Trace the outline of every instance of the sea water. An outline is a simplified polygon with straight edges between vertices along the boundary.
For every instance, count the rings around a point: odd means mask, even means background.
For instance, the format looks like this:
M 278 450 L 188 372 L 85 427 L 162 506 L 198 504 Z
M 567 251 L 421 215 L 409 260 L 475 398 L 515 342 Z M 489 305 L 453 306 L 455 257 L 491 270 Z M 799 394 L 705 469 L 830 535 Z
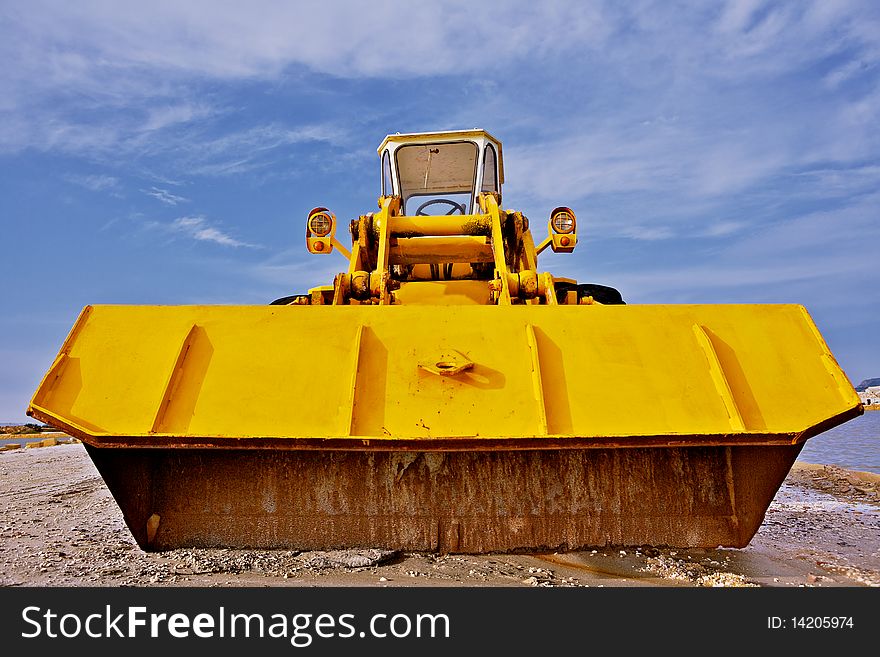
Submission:
M 880 410 L 865 411 L 863 415 L 807 440 L 798 460 L 816 464 L 835 465 L 854 470 L 871 472 L 880 474 Z

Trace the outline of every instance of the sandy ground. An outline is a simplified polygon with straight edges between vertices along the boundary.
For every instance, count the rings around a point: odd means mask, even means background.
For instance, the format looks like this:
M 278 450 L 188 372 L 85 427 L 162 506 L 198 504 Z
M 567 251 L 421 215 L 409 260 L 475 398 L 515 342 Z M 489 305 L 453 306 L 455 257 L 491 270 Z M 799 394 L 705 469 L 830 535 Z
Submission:
M 839 468 L 797 463 L 777 495 L 758 534 L 746 549 L 676 550 L 645 548 L 634 550 L 602 550 L 565 553 L 468 556 L 397 553 L 375 550 L 316 552 L 181 549 L 152 555 L 141 551 L 130 536 L 118 508 L 80 444 L 0 452 L 0 585 L 9 586 L 616 586 L 880 586 L 880 475 L 850 472 Z

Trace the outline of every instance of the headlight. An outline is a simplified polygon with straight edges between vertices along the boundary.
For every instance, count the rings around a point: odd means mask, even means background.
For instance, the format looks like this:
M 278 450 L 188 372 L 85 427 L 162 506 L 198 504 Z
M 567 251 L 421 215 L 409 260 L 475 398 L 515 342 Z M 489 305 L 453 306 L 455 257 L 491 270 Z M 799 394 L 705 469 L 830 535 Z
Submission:
M 556 208 L 551 215 L 551 224 L 555 232 L 565 234 L 571 233 L 575 230 L 576 224 L 575 214 L 568 208 Z
M 324 212 L 318 212 L 309 217 L 309 228 L 314 235 L 321 237 L 327 236 L 332 231 L 332 221 L 329 215 Z

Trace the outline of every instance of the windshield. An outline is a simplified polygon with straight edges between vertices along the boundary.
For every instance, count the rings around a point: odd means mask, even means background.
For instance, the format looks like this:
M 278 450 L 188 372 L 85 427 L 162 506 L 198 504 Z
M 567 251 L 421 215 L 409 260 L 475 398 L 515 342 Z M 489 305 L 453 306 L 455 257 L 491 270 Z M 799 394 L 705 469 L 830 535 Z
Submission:
M 451 143 L 408 145 L 400 147 L 395 154 L 401 184 L 402 212 L 409 215 L 422 214 L 427 215 L 470 214 L 473 195 L 478 148 L 474 142 L 455 142 Z

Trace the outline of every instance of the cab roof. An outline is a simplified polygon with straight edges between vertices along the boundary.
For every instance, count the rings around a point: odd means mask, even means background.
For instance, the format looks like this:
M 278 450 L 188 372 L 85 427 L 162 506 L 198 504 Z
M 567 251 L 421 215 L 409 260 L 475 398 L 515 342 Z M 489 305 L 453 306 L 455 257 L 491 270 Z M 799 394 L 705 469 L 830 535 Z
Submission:
M 380 154 L 391 144 L 395 144 L 395 149 L 398 145 L 446 142 L 453 142 L 463 140 L 484 140 L 492 143 L 498 153 L 499 184 L 504 182 L 502 150 L 501 142 L 485 130 L 478 128 L 467 130 L 457 130 L 416 133 L 398 133 L 387 135 L 376 151 Z

